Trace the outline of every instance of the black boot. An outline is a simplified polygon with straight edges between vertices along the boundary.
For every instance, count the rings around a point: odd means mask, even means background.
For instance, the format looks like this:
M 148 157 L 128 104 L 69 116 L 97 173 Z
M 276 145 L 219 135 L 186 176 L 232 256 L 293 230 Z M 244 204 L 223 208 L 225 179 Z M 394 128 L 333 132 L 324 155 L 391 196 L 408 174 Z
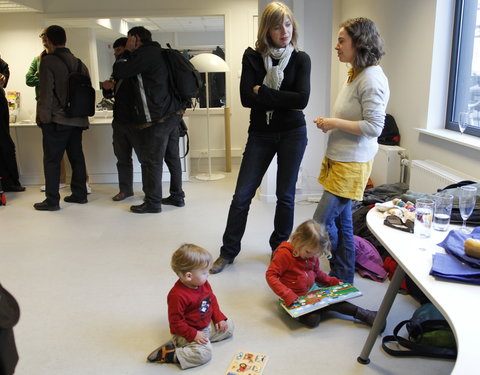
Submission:
M 356 312 L 354 316 L 357 319 L 365 323 L 370 326 L 372 326 L 374 321 L 377 314 L 377 311 L 372 311 L 358 307 Z
M 220 272 L 229 264 L 233 263 L 233 258 L 232 260 L 228 260 L 221 257 L 218 257 L 214 263 L 212 267 L 209 272 L 211 273 L 209 274 L 215 274 Z

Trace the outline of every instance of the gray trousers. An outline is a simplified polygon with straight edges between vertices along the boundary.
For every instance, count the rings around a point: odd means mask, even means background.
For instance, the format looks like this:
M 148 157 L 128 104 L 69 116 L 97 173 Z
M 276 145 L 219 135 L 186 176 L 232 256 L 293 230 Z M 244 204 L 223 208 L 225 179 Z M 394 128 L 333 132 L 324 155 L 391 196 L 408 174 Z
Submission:
M 179 362 L 182 369 L 186 369 L 202 365 L 210 361 L 212 354 L 212 347 L 211 343 L 221 341 L 232 336 L 234 328 L 233 320 L 227 319 L 228 328 L 223 332 L 216 331 L 213 323 L 202 330 L 206 337 L 209 337 L 209 342 L 206 344 L 198 344 L 194 341 L 188 342 L 184 337 L 176 335 L 172 335 L 172 341 L 175 347 L 175 354 Z

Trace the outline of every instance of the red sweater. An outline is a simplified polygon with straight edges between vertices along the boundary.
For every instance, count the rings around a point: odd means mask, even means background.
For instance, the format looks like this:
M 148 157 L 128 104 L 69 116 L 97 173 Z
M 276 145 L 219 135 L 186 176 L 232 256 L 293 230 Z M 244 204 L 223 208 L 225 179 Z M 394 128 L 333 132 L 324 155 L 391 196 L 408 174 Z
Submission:
M 337 285 L 341 282 L 338 278 L 329 276 L 320 269 L 318 257 L 311 257 L 307 259 L 293 256 L 293 246 L 288 242 L 282 242 L 279 247 L 275 250 L 274 255 L 269 267 L 266 272 L 266 278 L 267 282 L 271 288 L 279 297 L 283 299 L 287 306 L 291 304 L 300 296 L 305 295 L 315 282 L 327 286 Z
M 179 279 L 170 291 L 167 298 L 169 323 L 171 333 L 179 335 L 185 338 L 189 342 L 193 341 L 198 331 L 202 330 L 208 326 L 212 320 L 215 324 L 227 318 L 220 310 L 217 300 L 208 281 L 196 289 L 185 286 Z

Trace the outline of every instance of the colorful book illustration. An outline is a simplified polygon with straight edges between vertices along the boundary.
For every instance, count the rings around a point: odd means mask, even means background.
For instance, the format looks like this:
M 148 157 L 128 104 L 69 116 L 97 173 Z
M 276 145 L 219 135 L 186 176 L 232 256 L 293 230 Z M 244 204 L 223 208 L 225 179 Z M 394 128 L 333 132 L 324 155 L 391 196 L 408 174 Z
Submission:
M 235 354 L 233 359 L 231 362 L 225 375 L 261 375 L 268 359 L 268 356 L 264 354 L 245 351 L 240 351 Z
M 360 296 L 363 294 L 359 290 L 349 283 L 344 283 L 338 285 L 327 287 L 322 287 L 308 293 L 307 295 L 299 297 L 295 303 L 290 306 L 286 306 L 282 300 L 280 300 L 280 305 L 294 318 L 301 316 L 305 314 L 322 308 L 326 306 Z

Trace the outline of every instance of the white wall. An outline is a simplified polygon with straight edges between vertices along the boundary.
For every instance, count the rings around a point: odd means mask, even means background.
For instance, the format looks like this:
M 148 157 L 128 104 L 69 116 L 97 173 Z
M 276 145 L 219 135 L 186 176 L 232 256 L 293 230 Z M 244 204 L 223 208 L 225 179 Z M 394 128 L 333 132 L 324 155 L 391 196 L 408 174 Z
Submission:
M 387 52 L 381 63 L 389 79 L 391 95 L 387 111 L 394 115 L 401 132 L 401 146 L 407 148 L 410 159 L 431 159 L 480 179 L 480 169 L 478 165 L 480 158 L 478 150 L 419 133 L 415 128 L 426 128 L 428 123 L 431 128 L 443 127 L 445 108 L 441 101 L 431 91 L 431 85 L 448 78 L 448 63 L 450 56 L 445 54 L 442 61 L 435 61 L 433 48 L 436 26 L 442 29 L 442 40 L 436 40 L 437 44 L 449 46 L 451 42 L 450 23 L 440 19 L 441 24 L 435 26 L 437 6 L 451 5 L 452 0 L 382 0 L 340 0 L 340 16 L 342 20 L 353 17 L 367 16 L 376 22 L 384 38 Z M 446 94 L 444 85 L 439 96 Z M 444 67 L 437 69 L 439 64 Z

